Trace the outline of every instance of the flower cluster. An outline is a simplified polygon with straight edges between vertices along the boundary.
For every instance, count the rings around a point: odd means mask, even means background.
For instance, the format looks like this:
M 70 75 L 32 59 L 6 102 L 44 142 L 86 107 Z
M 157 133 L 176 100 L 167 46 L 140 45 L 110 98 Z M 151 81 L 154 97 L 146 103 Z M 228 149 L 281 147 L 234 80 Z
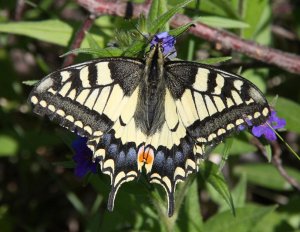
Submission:
M 85 176 L 88 172 L 96 173 L 97 171 L 97 162 L 93 162 L 93 155 L 92 151 L 88 148 L 86 144 L 87 142 L 87 138 L 79 137 L 77 139 L 73 141 L 72 146 L 75 152 L 73 159 L 74 160 L 76 164 L 75 169 L 74 171 L 76 176 L 81 177 Z
M 176 52 L 175 45 L 176 41 L 175 37 L 172 36 L 167 33 L 169 32 L 162 32 L 155 35 L 150 43 L 151 47 L 157 45 L 155 44 L 160 43 L 162 44 L 163 52 L 164 55 L 169 57 L 170 59 L 175 58 L 177 54 Z

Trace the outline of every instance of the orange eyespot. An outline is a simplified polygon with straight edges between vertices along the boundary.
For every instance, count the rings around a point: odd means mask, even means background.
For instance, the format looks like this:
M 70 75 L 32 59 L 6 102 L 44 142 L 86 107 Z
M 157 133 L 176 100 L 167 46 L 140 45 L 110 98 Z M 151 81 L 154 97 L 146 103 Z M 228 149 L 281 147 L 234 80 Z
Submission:
M 151 164 L 153 163 L 154 155 L 153 149 L 152 149 L 148 147 L 148 148 L 145 149 L 147 150 L 141 149 L 139 150 L 138 155 L 138 160 L 140 163 Z

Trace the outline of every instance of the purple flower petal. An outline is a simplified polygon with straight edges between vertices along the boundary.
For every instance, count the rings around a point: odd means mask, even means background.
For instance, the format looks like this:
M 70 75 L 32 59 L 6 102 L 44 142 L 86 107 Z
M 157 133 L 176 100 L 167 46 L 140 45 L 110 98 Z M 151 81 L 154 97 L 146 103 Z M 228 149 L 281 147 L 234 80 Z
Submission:
M 274 131 L 269 127 L 265 129 L 264 134 L 265 138 L 271 141 L 277 140 L 276 139 L 276 135 Z
M 266 123 L 263 124 L 258 126 L 253 126 L 252 130 L 252 134 L 257 137 L 261 137 L 263 134 L 265 138 L 271 141 L 277 140 L 276 139 L 276 133 L 271 129 L 279 129 L 283 128 L 286 124 L 286 121 L 283 119 L 277 117 L 276 112 L 277 111 L 271 110 L 271 114 L 269 118 Z M 271 126 L 272 128 L 269 127 Z
M 157 34 L 153 37 L 153 38 L 150 44 L 152 45 L 150 46 L 154 46 L 158 43 L 161 43 L 162 45 L 163 50 L 163 54 L 169 57 L 170 58 L 175 58 L 177 53 L 176 54 L 176 50 L 174 46 L 176 42 L 176 38 L 168 34 L 168 32 L 162 32 Z
M 263 135 L 265 126 L 263 125 L 261 126 L 253 126 L 252 130 L 252 134 L 256 136 L 257 137 L 261 137 Z
M 87 142 L 87 138 L 79 137 L 77 139 L 73 141 L 72 146 L 75 152 L 73 159 L 76 163 L 74 173 L 75 171 L 75 175 L 79 177 L 83 177 L 85 175 L 89 172 L 97 173 L 97 162 L 93 162 L 93 155 L 92 151 L 88 148 L 86 144 Z

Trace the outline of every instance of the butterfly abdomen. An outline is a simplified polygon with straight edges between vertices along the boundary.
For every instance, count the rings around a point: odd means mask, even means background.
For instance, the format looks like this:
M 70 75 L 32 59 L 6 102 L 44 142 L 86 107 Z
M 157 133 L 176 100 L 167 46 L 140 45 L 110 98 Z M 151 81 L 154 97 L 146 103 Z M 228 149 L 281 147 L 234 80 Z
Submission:
M 135 119 L 138 125 L 144 133 L 148 135 L 152 135 L 162 127 L 165 118 L 164 107 L 165 91 L 165 87 L 162 82 L 150 83 L 145 83 L 146 81 L 140 84 L 139 92 L 139 96 L 138 103 L 135 114 Z

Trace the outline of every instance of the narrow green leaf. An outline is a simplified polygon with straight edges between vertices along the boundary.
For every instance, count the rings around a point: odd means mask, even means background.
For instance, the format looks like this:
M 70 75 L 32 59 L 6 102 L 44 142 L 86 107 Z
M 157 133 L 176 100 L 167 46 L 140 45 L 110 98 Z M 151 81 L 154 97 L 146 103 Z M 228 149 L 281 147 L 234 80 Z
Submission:
M 273 37 L 271 25 L 272 25 L 272 19 L 273 13 L 271 4 L 268 3 L 266 7 L 264 7 L 264 9 L 261 15 L 260 20 L 256 26 L 256 30 L 254 32 L 252 39 L 256 42 L 260 44 L 268 46 L 272 45 L 273 41 Z
M 212 27 L 223 28 L 246 28 L 250 26 L 248 24 L 241 21 L 231 19 L 222 17 L 214 16 L 200 16 L 202 17 L 198 17 L 197 20 L 198 21 Z
M 3 156 L 9 156 L 16 155 L 16 153 L 18 149 L 18 142 L 12 137 L 8 135 L 2 134 L 0 134 L 0 157 Z
M 159 0 L 153 0 L 151 4 L 151 7 L 150 7 L 147 19 L 149 25 L 150 25 L 156 20 L 159 15 L 158 13 L 159 11 Z
M 272 164 L 267 163 L 265 164 L 248 164 L 237 166 L 235 167 L 233 171 L 235 175 L 239 176 L 245 173 L 247 174 L 248 182 L 250 182 L 256 185 L 271 189 L 282 191 L 291 190 L 292 188 L 290 184 L 282 177 L 278 171 Z M 284 168 L 290 176 L 294 178 L 299 182 L 300 182 L 300 173 L 299 171 L 289 167 L 284 167 Z
M 165 0 L 153 0 L 151 6 L 150 11 L 149 9 L 148 20 L 148 28 L 150 28 L 159 16 L 163 15 L 166 11 L 167 13 L 167 1 Z M 163 31 L 167 31 L 168 29 L 169 28 L 165 26 L 160 29 Z
M 125 50 L 122 55 L 127 56 L 134 57 L 142 51 L 144 51 L 145 44 L 144 41 L 135 41 L 132 45 Z
M 151 33 L 149 34 L 154 34 L 161 30 L 162 30 L 167 22 L 177 13 L 185 6 L 189 3 L 193 1 L 194 0 L 185 0 L 174 7 L 172 8 L 168 11 L 159 17 L 154 21 L 152 26 L 149 31 Z
M 188 61 L 192 61 L 193 59 L 195 48 L 195 42 L 194 38 L 190 38 L 188 41 L 188 47 L 187 51 L 188 49 L 187 59 Z
M 269 144 L 264 146 L 266 151 L 268 161 L 270 164 L 272 157 L 272 152 L 271 147 Z
M 226 15 L 227 16 L 234 19 L 239 19 L 239 17 L 238 13 L 234 7 L 230 2 L 231 1 L 225 0 L 210 0 L 210 2 L 212 2 L 217 7 L 222 9 Z M 215 13 L 215 11 L 212 12 Z
M 100 47 L 94 38 L 90 33 L 86 32 L 85 34 L 85 38 L 86 38 L 90 47 L 90 48 L 97 49 L 101 49 Z
M 263 207 L 259 206 L 249 205 L 242 208 L 237 209 L 235 218 L 229 211 L 222 212 L 215 215 L 209 219 L 204 225 L 204 231 L 223 232 L 249 232 L 253 226 L 262 220 L 262 218 L 271 213 L 275 210 L 276 206 Z
M 79 48 L 70 51 L 60 56 L 63 57 L 64 57 L 71 54 L 76 54 L 83 53 L 97 56 L 98 57 L 113 57 L 120 56 L 124 53 L 123 52 L 121 49 L 117 48 L 107 48 L 103 49 L 85 48 Z
M 56 44 L 63 46 L 67 46 L 71 38 L 73 30 L 71 26 L 64 22 L 56 19 L 52 20 L 47 20 L 35 22 L 20 22 L 0 23 L 0 32 L 22 35 L 27 36 L 44 41 Z
M 196 62 L 204 64 L 212 64 L 221 63 L 229 60 L 233 58 L 231 56 L 227 56 L 225 57 L 219 57 L 209 58 L 202 60 L 197 60 Z
M 30 80 L 26 81 L 24 81 L 21 83 L 29 86 L 33 86 L 39 81 L 37 80 Z
M 98 194 L 97 194 L 96 198 L 93 203 L 91 210 L 91 214 L 96 214 L 98 212 L 99 208 L 103 201 L 104 200 L 102 195 Z
M 198 9 L 201 12 L 211 15 L 216 15 L 234 19 L 240 19 L 238 12 L 238 10 L 234 7 L 230 1 L 226 0 L 202 0 L 198 5 Z M 196 8 L 197 4 L 196 1 L 193 2 Z M 173 0 L 174 3 L 175 0 Z
M 228 205 L 230 208 L 233 214 L 235 214 L 235 210 L 232 199 L 231 194 L 225 181 L 223 176 L 219 173 L 219 170 L 217 165 L 209 161 L 206 161 L 201 163 L 199 169 L 200 167 L 201 172 L 200 173 L 204 180 L 208 182 L 222 197 Z
M 263 16 L 263 12 L 266 10 L 264 9 L 269 7 L 269 1 L 267 0 L 253 0 L 249 1 L 245 1 L 244 8 L 243 7 L 244 12 L 242 12 L 243 17 L 243 21 L 249 24 L 251 26 L 242 30 L 242 34 L 243 38 L 248 39 L 254 39 L 254 36 L 260 28 L 258 27 Z M 266 22 L 263 23 L 267 24 Z
M 192 183 L 189 187 L 188 192 L 185 198 L 184 211 L 185 212 L 184 216 L 180 216 L 180 218 L 179 223 L 184 219 L 183 225 L 181 227 L 180 223 L 179 226 L 181 229 L 181 231 L 196 231 L 200 232 L 203 231 L 203 225 L 201 213 L 200 208 L 198 192 L 198 185 L 196 180 L 195 182 L 195 178 Z
M 173 36 L 176 37 L 179 35 L 180 35 L 186 31 L 195 24 L 191 23 L 188 23 L 188 24 L 181 26 L 175 29 L 170 30 L 168 33 Z
M 78 212 L 82 215 L 86 215 L 87 210 L 79 198 L 72 192 L 67 192 L 66 196 L 67 198 L 73 206 L 77 211 Z
M 247 182 L 246 175 L 242 175 L 239 181 L 231 192 L 231 194 L 234 204 L 235 208 L 243 207 L 245 204 L 246 196 L 246 192 Z M 207 188 L 209 192 L 211 199 L 219 205 L 219 209 L 218 212 L 223 212 L 229 210 L 230 210 L 230 208 L 226 202 L 221 198 L 220 199 L 220 194 L 210 185 L 208 185 Z
M 244 207 L 246 201 L 247 189 L 247 178 L 246 174 L 242 174 L 239 180 L 239 181 L 231 192 L 234 204 L 236 208 L 243 207 Z
M 219 172 L 222 171 L 223 168 L 228 158 L 230 150 L 232 147 L 232 145 L 234 140 L 231 136 L 231 138 L 229 138 L 225 141 L 224 145 L 225 143 L 224 149 L 222 155 L 222 160 L 219 166 Z

